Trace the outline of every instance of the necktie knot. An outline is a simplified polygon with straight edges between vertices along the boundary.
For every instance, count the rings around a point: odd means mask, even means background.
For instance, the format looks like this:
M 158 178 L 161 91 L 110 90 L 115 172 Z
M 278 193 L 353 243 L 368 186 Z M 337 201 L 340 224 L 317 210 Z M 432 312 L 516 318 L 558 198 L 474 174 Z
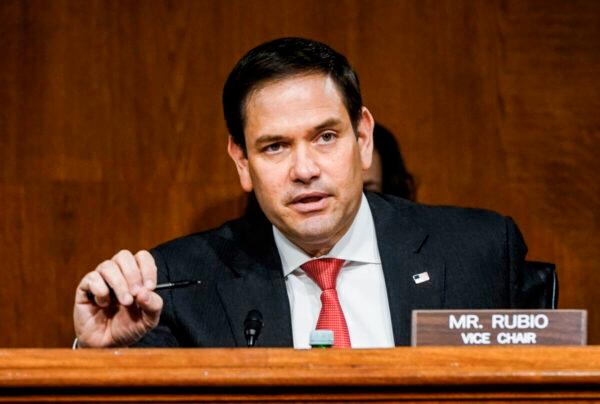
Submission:
M 307 274 L 321 289 L 323 291 L 336 288 L 337 277 L 344 263 L 344 260 L 333 258 L 322 258 L 309 261 L 300 266 Z

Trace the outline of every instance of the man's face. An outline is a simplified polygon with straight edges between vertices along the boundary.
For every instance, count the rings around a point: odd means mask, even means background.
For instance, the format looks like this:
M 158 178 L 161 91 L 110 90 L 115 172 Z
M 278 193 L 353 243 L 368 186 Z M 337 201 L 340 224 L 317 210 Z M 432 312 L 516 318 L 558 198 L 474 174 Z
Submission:
M 373 119 L 367 109 L 363 108 L 359 125 L 355 134 L 347 111 L 334 81 L 327 76 L 319 74 L 297 76 L 267 83 L 249 95 L 246 105 L 245 135 L 247 155 L 230 138 L 229 153 L 236 163 L 242 186 L 246 192 L 254 190 L 260 205 L 269 220 L 289 239 L 308 253 L 317 256 L 328 252 L 350 226 L 360 204 L 363 181 L 363 171 L 371 164 Z

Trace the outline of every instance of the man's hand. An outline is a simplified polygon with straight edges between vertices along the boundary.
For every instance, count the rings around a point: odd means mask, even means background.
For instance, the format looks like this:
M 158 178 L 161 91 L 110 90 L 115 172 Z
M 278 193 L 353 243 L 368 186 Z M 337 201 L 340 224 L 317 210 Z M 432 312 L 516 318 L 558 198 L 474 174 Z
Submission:
M 85 275 L 77 287 L 74 309 L 74 325 L 79 347 L 97 347 L 128 346 L 136 342 L 157 325 L 163 305 L 162 297 L 152 291 L 157 285 L 157 269 L 153 258 L 148 251 L 140 251 L 134 255 L 126 250 L 122 250 L 111 259 L 103 262 L 93 271 Z M 88 300 L 88 291 L 94 295 L 95 301 Z M 114 293 L 111 299 L 111 288 Z

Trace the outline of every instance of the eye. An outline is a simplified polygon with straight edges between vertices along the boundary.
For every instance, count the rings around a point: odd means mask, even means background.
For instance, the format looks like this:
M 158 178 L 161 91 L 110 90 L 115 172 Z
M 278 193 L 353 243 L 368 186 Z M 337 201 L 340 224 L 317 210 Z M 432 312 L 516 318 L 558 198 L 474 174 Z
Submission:
M 324 132 L 319 136 L 319 140 L 318 138 L 319 143 L 326 144 L 330 143 L 334 141 L 336 137 L 336 134 L 333 132 Z
M 268 154 L 274 154 L 279 152 L 282 148 L 282 144 L 280 143 L 272 143 L 263 148 L 263 151 Z

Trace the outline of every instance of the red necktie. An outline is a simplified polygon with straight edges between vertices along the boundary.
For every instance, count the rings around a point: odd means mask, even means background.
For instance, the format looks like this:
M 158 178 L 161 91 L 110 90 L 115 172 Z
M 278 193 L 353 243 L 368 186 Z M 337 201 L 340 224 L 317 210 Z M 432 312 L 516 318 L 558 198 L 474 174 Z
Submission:
M 316 329 L 323 329 L 332 330 L 334 334 L 334 347 L 338 348 L 351 347 L 350 339 L 347 325 L 338 297 L 336 289 L 336 283 L 337 277 L 345 261 L 333 258 L 324 258 L 310 261 L 300 266 L 308 275 L 321 288 L 322 292 L 320 297 L 322 306 L 316 327 Z

